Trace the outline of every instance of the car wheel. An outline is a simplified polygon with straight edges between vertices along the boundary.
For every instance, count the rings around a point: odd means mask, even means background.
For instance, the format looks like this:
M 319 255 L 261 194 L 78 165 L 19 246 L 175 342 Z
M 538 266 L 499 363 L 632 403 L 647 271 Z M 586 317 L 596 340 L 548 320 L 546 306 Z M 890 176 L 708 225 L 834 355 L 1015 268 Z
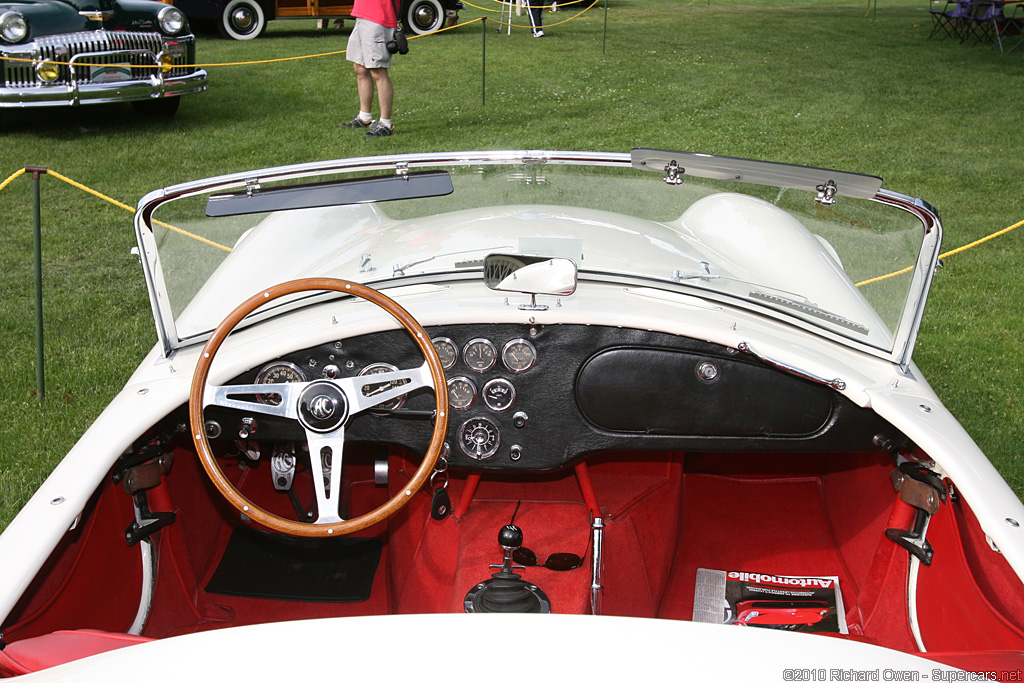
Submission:
M 267 22 L 266 16 L 261 5 L 255 0 L 230 0 L 224 5 L 218 25 L 218 29 L 223 37 L 238 40 L 248 40 L 258 37 L 266 30 Z
M 405 15 L 404 22 L 407 32 L 418 35 L 434 32 L 442 28 L 445 17 L 445 12 L 439 0 L 412 0 L 409 4 Z
M 181 97 L 171 97 L 133 101 L 132 104 L 137 114 L 149 117 L 173 117 L 178 109 Z

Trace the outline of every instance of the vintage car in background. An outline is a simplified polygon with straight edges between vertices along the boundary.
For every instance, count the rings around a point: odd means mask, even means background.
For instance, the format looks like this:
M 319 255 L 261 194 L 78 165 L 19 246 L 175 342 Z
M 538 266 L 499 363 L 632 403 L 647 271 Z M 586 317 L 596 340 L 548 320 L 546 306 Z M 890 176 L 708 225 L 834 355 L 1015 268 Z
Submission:
M 146 0 L 19 0 L 0 2 L 0 111 L 6 108 L 65 106 L 100 103 L 131 102 L 139 113 L 169 116 L 177 111 L 181 95 L 204 91 L 207 86 L 207 73 L 195 66 L 194 36 L 182 11 L 164 3 Z
M 924 201 L 883 189 L 877 176 L 654 149 L 627 153 L 522 151 L 376 156 L 248 171 L 159 189 L 141 199 L 134 223 L 158 340 L 120 392 L 0 536 L 0 672 L 33 680 L 309 680 L 331 676 L 469 681 L 508 670 L 515 678 L 744 680 L 967 680 L 964 670 L 1012 677 L 1024 661 L 1024 506 L 921 376 L 912 356 L 942 238 L 938 214 Z M 697 573 L 762 572 L 787 585 L 826 575 L 845 606 L 843 626 L 827 636 L 752 626 L 767 610 L 751 605 L 745 628 L 728 627 L 723 598 L 697 585 Z
M 213 20 L 222 36 L 237 40 L 247 40 L 259 37 L 265 32 L 268 21 L 275 19 L 298 19 L 343 20 L 349 18 L 353 7 L 353 0 L 174 0 L 174 5 L 180 8 L 193 20 Z M 459 12 L 464 6 L 460 0 L 401 0 L 400 19 L 407 33 L 419 35 L 436 31 L 447 25 L 455 25 Z

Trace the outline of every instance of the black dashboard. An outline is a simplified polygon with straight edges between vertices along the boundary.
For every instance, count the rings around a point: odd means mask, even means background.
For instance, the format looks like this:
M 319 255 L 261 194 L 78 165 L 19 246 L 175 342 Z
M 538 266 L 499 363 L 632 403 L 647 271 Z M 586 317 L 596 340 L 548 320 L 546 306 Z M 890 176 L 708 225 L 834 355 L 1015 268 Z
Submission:
M 488 324 L 426 327 L 445 366 L 451 408 L 448 435 L 451 466 L 480 470 L 545 471 L 565 468 L 591 452 L 611 450 L 652 450 L 798 452 L 846 452 L 876 450 L 875 435 L 899 442 L 900 435 L 872 411 L 858 407 L 830 388 L 781 372 L 723 346 L 657 332 L 603 326 Z M 241 374 L 232 383 L 272 382 L 349 376 L 420 366 L 424 360 L 407 332 L 396 330 L 349 338 L 295 352 Z M 430 440 L 433 394 L 428 388 L 419 390 L 352 418 L 346 429 L 345 440 L 398 444 L 420 455 Z M 259 426 L 253 439 L 305 441 L 298 423 L 256 415 Z M 237 426 L 247 416 L 212 406 L 205 416 L 223 426 L 221 438 L 237 439 Z

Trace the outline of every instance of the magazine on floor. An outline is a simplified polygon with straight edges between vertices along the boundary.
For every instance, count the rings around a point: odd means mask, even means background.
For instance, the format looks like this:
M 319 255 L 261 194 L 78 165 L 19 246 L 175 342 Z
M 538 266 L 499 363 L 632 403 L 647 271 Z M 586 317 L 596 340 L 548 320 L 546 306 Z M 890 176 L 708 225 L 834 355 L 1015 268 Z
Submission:
M 839 581 L 837 576 L 794 576 L 748 571 L 724 571 L 700 568 L 697 572 L 693 614 L 693 622 L 716 623 L 807 632 L 825 632 L 848 633 Z

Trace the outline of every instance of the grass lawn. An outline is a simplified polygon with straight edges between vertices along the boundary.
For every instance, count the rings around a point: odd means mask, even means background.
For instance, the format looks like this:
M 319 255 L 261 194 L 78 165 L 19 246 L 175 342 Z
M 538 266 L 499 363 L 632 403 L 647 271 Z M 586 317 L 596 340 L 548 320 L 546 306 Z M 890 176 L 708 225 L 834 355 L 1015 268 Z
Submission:
M 469 25 L 412 41 L 409 55 L 395 57 L 395 137 L 365 140 L 358 132 L 336 128 L 358 109 L 351 67 L 341 55 L 245 66 L 232 63 L 343 51 L 348 30 L 316 30 L 313 21 L 273 21 L 266 36 L 249 42 L 226 41 L 211 32 L 200 32 L 198 58 L 210 71 L 210 91 L 186 98 L 174 120 L 140 120 L 129 105 L 5 112 L 0 129 L 0 181 L 27 164 L 40 164 L 131 206 L 152 189 L 205 176 L 260 167 L 364 154 L 509 148 L 627 151 L 634 146 L 660 147 L 844 169 L 883 176 L 887 188 L 925 198 L 943 212 L 947 251 L 1024 219 L 1021 85 L 1024 49 L 1008 54 L 946 40 L 930 40 L 929 3 L 922 0 L 887 0 L 871 12 L 863 0 L 609 0 L 606 25 L 603 4 L 565 24 L 579 5 L 545 16 L 547 36 L 536 40 L 524 28 L 498 33 L 496 23 L 471 20 L 499 15 L 493 0 L 477 0 L 460 15 Z M 26 175 L 0 192 L 0 351 L 4 380 L 0 389 L 0 529 L 5 524 L 122 385 L 156 338 L 140 267 L 129 251 L 134 244 L 130 214 L 48 176 L 42 179 L 42 201 L 47 397 L 42 405 L 35 398 L 31 185 Z M 938 392 L 1019 494 L 1024 493 L 1024 409 L 1019 398 L 1024 350 L 1022 229 L 949 259 L 934 284 L 914 359 Z

